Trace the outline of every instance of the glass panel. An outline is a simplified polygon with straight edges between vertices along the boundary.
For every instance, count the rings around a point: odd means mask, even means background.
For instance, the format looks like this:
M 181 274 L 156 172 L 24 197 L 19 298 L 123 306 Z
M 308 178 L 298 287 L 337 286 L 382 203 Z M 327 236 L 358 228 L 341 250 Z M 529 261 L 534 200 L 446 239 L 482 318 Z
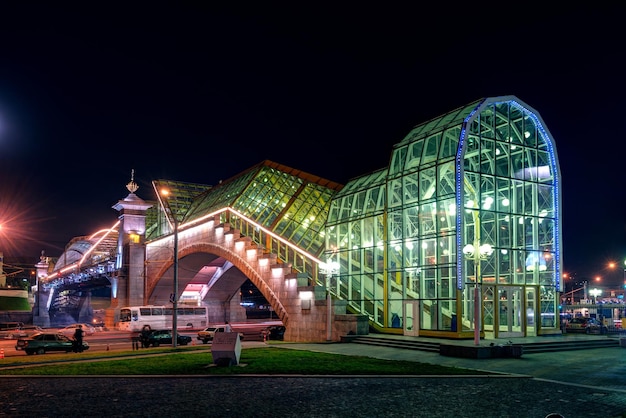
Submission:
M 407 149 L 406 145 L 405 147 L 398 148 L 393 150 L 390 167 L 389 174 L 392 176 L 402 173 L 405 164 Z
M 438 197 L 443 198 L 450 196 L 454 196 L 456 190 L 456 184 L 455 169 L 454 162 L 449 162 L 438 166 L 439 179 L 437 189 L 438 187 Z
M 400 206 L 402 203 L 403 192 L 402 185 L 402 180 L 401 178 L 392 180 L 389 182 L 389 208 Z
M 460 128 L 457 126 L 446 130 L 443 135 L 439 154 L 439 161 L 454 157 L 458 151 L 458 147 L 460 134 Z
M 423 151 L 423 155 L 421 163 L 422 165 L 431 162 L 436 161 L 438 153 L 438 148 L 440 140 L 441 134 L 431 136 L 425 140 L 424 150 Z
M 424 141 L 417 141 L 409 145 L 409 149 L 406 166 L 406 170 L 410 170 L 419 167 L 421 160 L 421 156 L 423 149 Z
M 404 202 L 405 204 L 417 202 L 419 198 L 419 194 L 418 173 L 417 172 L 410 174 L 406 175 L 403 179 L 404 187 Z

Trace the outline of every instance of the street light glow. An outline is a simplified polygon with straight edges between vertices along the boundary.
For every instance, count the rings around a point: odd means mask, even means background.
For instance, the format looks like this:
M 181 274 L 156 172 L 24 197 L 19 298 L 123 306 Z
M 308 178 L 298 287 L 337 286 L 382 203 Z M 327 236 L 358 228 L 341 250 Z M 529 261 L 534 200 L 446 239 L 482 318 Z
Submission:
M 179 259 L 179 238 L 178 234 L 179 230 L 179 223 L 175 213 L 172 210 L 169 199 L 170 192 L 168 188 L 163 188 L 157 191 L 155 182 L 153 182 L 153 186 L 162 209 L 165 213 L 168 222 L 173 231 L 174 249 L 173 278 L 173 291 L 171 296 L 172 310 L 172 345 L 175 349 L 177 346 L 178 331 L 177 330 L 178 325 L 177 316 L 178 303 Z M 160 199 L 162 195 L 165 199 Z
M 326 288 L 327 310 L 327 341 L 332 341 L 332 304 L 330 288 L 330 282 L 333 275 L 339 271 L 339 263 L 334 262 L 329 258 L 326 263 L 320 263 L 319 267 L 325 273 L 326 279 Z

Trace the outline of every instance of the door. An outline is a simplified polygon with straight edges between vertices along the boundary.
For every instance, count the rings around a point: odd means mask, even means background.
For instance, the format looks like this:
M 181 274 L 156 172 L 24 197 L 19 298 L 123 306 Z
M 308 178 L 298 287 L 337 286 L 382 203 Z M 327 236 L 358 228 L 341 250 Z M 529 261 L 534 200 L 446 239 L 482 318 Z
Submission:
M 415 300 L 407 300 L 403 302 L 403 334 L 409 336 L 419 336 L 419 302 Z
M 524 332 L 523 325 L 525 312 L 522 311 L 524 306 L 523 301 L 523 287 L 519 286 L 499 286 L 497 289 L 497 301 L 498 309 L 496 312 L 498 325 L 496 338 L 505 338 L 524 337 Z
M 525 288 L 526 296 L 525 302 L 526 310 L 526 336 L 536 336 L 537 334 L 538 321 L 536 319 L 536 288 L 530 287 Z

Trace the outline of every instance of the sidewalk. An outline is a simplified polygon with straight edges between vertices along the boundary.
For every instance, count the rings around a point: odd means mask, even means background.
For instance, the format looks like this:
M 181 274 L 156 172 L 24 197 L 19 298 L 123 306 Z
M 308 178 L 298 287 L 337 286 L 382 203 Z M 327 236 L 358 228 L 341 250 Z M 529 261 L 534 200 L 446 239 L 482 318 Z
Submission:
M 600 388 L 626 394 L 626 348 L 619 347 L 575 350 L 557 352 L 525 354 L 520 358 L 504 358 L 472 359 L 443 356 L 437 353 L 351 343 L 318 343 L 312 344 L 287 343 L 275 345 L 279 347 L 351 355 L 355 355 L 385 359 L 414 361 L 447 366 L 528 376 L 570 385 L 575 385 L 592 388 Z M 481 340 L 480 345 L 489 345 L 491 341 Z M 463 341 L 458 344 L 474 344 L 473 341 Z M 535 337 L 540 341 L 546 341 L 546 337 Z M 494 341 L 495 345 L 507 341 Z M 575 336 L 583 340 L 586 336 Z

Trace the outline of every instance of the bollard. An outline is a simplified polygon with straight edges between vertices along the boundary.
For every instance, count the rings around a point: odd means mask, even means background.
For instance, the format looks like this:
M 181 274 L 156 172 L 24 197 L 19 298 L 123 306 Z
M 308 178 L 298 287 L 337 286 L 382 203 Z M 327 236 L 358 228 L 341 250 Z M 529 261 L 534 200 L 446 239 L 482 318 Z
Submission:
M 0 359 L 4 359 L 5 358 L 4 353 L 4 348 L 0 348 Z

